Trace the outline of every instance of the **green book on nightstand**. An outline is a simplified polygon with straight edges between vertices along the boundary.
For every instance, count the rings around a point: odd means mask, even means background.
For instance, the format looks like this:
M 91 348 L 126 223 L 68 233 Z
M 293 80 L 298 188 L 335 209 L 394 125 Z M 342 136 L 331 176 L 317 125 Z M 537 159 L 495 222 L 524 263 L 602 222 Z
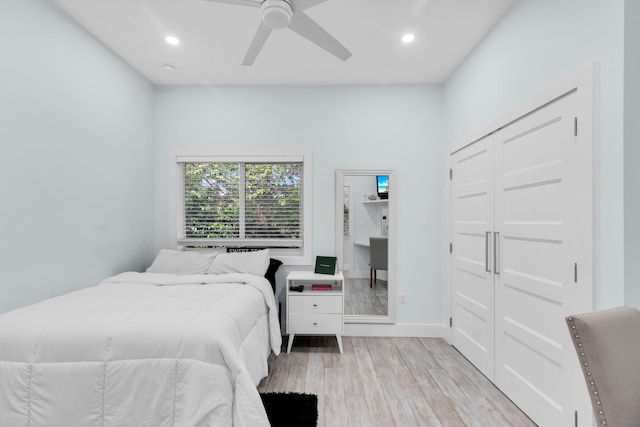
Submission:
M 336 269 L 337 257 L 317 256 L 316 261 L 314 273 L 321 274 L 326 274 L 333 275 L 336 273 Z

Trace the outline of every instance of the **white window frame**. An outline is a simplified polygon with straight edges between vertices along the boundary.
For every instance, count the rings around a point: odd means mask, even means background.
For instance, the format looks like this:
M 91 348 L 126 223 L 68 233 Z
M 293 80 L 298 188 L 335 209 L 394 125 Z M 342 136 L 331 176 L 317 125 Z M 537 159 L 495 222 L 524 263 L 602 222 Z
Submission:
M 291 149 L 270 149 L 268 150 L 253 150 L 245 152 L 216 150 L 215 152 L 199 151 L 200 152 L 177 151 L 170 153 L 169 170 L 169 241 L 170 247 L 180 250 L 184 249 L 178 243 L 180 214 L 183 207 L 183 189 L 181 185 L 183 181 L 181 163 L 189 162 L 200 163 L 209 162 L 213 163 L 246 162 L 280 163 L 303 162 L 303 179 L 302 202 L 303 206 L 302 227 L 302 249 L 286 249 L 270 248 L 271 257 L 281 260 L 286 265 L 311 265 L 312 239 L 312 175 L 312 157 L 311 150 Z

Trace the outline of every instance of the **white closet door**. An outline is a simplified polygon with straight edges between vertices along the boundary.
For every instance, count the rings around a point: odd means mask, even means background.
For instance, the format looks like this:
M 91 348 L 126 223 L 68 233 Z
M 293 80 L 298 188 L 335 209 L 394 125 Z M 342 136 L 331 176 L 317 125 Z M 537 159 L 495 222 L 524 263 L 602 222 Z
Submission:
M 591 307 L 577 307 L 574 301 L 585 301 L 580 292 L 591 292 L 591 286 L 579 286 L 575 281 L 575 264 L 581 256 L 579 216 L 591 208 L 591 200 L 580 200 L 580 186 L 590 185 L 590 179 L 581 181 L 577 164 L 581 157 L 574 128 L 577 95 L 572 92 L 514 122 L 495 133 L 495 230 L 498 234 L 497 253 L 495 315 L 495 384 L 540 426 L 573 426 L 575 403 L 572 396 L 576 394 L 572 367 L 576 362 L 564 318 L 576 312 L 589 311 Z
M 451 163 L 452 173 L 451 193 L 452 231 L 452 261 L 451 265 L 452 301 L 452 344 L 486 376 L 493 381 L 494 374 L 494 289 L 492 247 L 491 249 L 494 222 L 493 199 L 494 187 L 493 174 L 494 167 L 493 138 L 489 136 L 453 154 Z

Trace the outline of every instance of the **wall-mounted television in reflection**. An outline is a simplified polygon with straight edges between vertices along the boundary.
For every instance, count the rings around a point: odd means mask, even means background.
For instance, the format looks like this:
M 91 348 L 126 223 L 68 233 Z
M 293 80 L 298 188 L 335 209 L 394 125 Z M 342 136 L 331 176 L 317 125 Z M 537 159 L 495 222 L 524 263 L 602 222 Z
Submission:
M 377 189 L 377 194 L 379 199 L 388 199 L 389 189 L 389 176 L 387 175 L 377 175 L 376 177 Z

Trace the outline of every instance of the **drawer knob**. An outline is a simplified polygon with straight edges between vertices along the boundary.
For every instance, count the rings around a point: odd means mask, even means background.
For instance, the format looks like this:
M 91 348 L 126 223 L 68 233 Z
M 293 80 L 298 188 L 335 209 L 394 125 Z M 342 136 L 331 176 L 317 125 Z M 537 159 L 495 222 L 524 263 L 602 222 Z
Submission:
M 317 304 L 313 304 L 313 307 L 317 307 L 318 305 Z
M 312 324 L 315 326 L 319 325 L 315 322 Z

